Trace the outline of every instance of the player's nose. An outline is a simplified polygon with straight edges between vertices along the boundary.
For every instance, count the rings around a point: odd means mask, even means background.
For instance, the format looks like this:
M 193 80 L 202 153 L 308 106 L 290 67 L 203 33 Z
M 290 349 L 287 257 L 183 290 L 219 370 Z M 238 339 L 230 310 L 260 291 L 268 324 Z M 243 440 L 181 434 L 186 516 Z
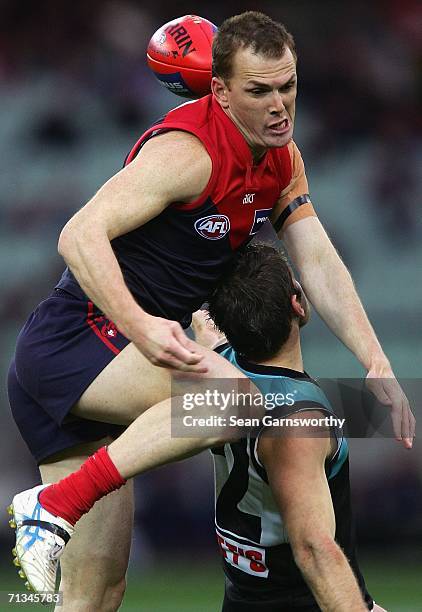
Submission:
M 272 97 L 270 110 L 271 114 L 277 114 L 283 112 L 285 109 L 283 94 L 278 91 L 274 91 Z

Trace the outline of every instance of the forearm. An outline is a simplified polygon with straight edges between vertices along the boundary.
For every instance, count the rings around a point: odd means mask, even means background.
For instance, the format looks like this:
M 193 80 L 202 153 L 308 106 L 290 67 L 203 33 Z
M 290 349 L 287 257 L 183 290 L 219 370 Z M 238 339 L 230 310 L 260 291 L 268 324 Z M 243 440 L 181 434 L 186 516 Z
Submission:
M 320 222 L 316 217 L 311 217 L 292 224 L 280 233 L 289 254 L 300 275 L 301 282 L 310 301 L 331 330 L 355 355 L 364 367 L 380 377 L 390 374 L 388 361 L 383 352 L 354 287 L 350 274 L 337 253 Z
M 348 347 L 367 370 L 378 364 L 382 367 L 389 365 L 356 291 L 350 274 L 338 255 L 333 248 L 328 250 L 320 261 L 307 262 L 301 269 L 300 279 L 307 296 L 319 314 L 334 334 Z
M 87 296 L 115 323 L 122 333 L 132 340 L 131 333 L 134 323 L 146 316 L 144 312 L 136 302 L 125 283 L 122 272 L 114 253 L 107 235 L 98 228 L 90 228 L 82 225 L 76 226 L 71 221 L 64 229 L 59 240 L 59 251 Z
M 308 545 L 300 545 L 293 550 L 296 562 L 304 578 L 311 590 L 319 606 L 323 612 L 362 612 L 368 609 L 364 601 L 356 579 L 344 554 L 338 545 L 332 540 L 328 545 L 313 541 Z

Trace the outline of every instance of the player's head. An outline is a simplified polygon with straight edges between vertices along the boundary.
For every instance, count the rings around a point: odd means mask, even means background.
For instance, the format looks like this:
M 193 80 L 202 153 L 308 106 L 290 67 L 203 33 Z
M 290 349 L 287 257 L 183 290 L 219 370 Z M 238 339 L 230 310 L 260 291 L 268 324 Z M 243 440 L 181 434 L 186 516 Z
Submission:
M 213 68 L 212 91 L 217 100 L 239 127 L 251 148 L 259 153 L 267 148 L 284 146 L 292 138 L 295 114 L 296 84 L 296 55 L 293 37 L 282 24 L 261 13 L 249 11 L 230 18 L 223 22 L 215 36 L 213 44 Z
M 294 325 L 303 326 L 309 318 L 309 305 L 298 282 L 294 278 L 284 255 L 277 249 L 269 245 L 256 243 L 249 245 L 237 252 L 224 274 L 209 302 L 209 312 L 216 325 L 226 336 L 229 342 L 238 353 L 253 361 L 263 361 L 276 355 L 289 338 Z

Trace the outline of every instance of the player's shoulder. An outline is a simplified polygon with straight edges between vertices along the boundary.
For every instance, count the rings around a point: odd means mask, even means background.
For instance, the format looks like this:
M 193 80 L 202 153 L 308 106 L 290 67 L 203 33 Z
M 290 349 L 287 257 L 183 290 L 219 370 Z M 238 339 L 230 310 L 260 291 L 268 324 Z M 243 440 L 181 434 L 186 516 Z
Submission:
M 168 147 L 182 149 L 187 148 L 195 153 L 206 150 L 201 140 L 194 134 L 181 128 L 174 128 L 160 133 L 146 142 L 144 147 Z
M 172 166 L 176 165 L 180 167 L 186 166 L 187 169 L 193 170 L 202 168 L 204 172 L 210 173 L 211 169 L 211 160 L 206 148 L 199 138 L 195 135 L 187 131 L 180 129 L 172 129 L 156 135 L 145 143 L 139 153 L 138 158 L 140 164 L 147 158 L 158 161 L 163 160 Z
M 274 154 L 280 159 L 286 158 L 290 160 L 293 167 L 297 159 L 301 159 L 301 155 L 300 150 L 296 142 L 292 138 L 287 145 L 273 149 Z
M 183 148 L 186 147 L 190 148 L 194 154 L 206 154 L 206 147 L 204 146 L 202 136 L 203 130 L 201 129 L 208 119 L 211 100 L 209 95 L 197 100 L 193 100 L 185 102 L 171 109 L 148 129 L 141 138 L 143 148 L 150 142 L 150 147 L 159 143 L 159 146 L 167 146 Z
M 291 139 L 287 145 L 287 147 L 291 155 L 295 155 L 300 154 L 300 151 L 298 146 L 296 142 L 292 139 Z
M 298 165 L 298 161 L 302 159 L 298 148 L 296 144 L 292 139 L 290 142 L 282 147 L 277 147 L 273 149 L 270 149 L 270 154 L 281 181 L 280 188 L 281 192 L 290 186 L 294 178 L 297 173 L 296 169 Z
M 175 121 L 188 124 L 191 123 L 199 126 L 208 122 L 212 112 L 213 107 L 211 94 L 197 100 L 192 100 L 185 102 L 170 110 L 166 115 L 163 123 L 169 122 L 175 122 Z

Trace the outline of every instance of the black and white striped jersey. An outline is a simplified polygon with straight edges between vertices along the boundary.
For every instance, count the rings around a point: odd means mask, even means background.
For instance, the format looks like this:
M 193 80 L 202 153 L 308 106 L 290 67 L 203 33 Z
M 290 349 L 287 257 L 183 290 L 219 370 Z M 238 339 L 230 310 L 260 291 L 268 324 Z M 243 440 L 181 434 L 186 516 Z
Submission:
M 286 529 L 269 485 L 266 472 L 257 455 L 258 437 L 249 436 L 237 442 L 213 449 L 215 471 L 216 505 L 215 515 L 217 538 L 222 556 L 226 578 L 226 597 L 239 602 L 274 601 L 274 610 L 295 609 L 295 605 L 317 605 L 295 562 Z M 316 382 L 303 373 L 277 367 L 253 364 L 235 355 L 230 346 L 219 352 L 251 378 L 263 395 L 279 393 L 282 398 L 294 393 L 295 400 L 293 405 L 279 405 L 272 412 L 273 419 L 297 416 L 303 410 L 320 410 L 323 416 L 335 415 L 325 395 Z M 336 523 L 336 540 L 344 551 L 354 571 L 370 609 L 372 605 L 372 599 L 367 591 L 356 561 L 350 498 L 348 450 L 347 441 L 338 429 L 333 431 L 337 445 L 336 452 L 326 462 L 326 474 L 334 508 Z

